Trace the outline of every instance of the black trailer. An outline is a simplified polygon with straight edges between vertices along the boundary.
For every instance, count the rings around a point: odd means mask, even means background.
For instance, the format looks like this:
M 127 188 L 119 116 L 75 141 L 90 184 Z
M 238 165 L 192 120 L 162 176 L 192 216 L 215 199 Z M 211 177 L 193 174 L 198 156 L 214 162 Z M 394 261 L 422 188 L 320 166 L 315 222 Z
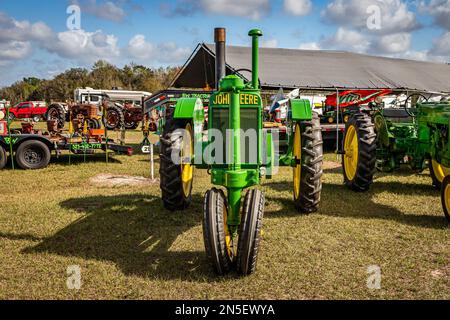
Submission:
M 54 135 L 28 134 L 10 134 L 6 135 L 0 135 L 0 169 L 5 168 L 9 156 L 14 158 L 18 166 L 23 169 L 41 169 L 47 167 L 51 160 L 51 153 L 55 151 L 56 157 L 60 156 L 62 151 L 66 150 L 74 154 L 83 155 L 89 155 L 95 153 L 95 151 L 100 150 L 105 152 L 112 151 L 118 154 L 123 154 L 131 156 L 133 152 L 133 148 L 129 146 L 125 146 L 115 143 L 113 139 L 99 138 L 95 139 L 79 135 L 58 134 Z

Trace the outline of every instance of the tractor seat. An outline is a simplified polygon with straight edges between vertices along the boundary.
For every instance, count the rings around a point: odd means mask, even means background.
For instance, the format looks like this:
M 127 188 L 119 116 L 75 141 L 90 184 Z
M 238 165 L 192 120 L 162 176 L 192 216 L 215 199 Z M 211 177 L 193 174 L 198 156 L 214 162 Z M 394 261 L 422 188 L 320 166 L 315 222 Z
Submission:
M 405 109 L 401 108 L 402 109 L 392 108 L 386 108 L 388 109 L 383 109 L 383 115 L 387 118 L 391 118 L 404 119 L 411 118 L 411 117 Z M 413 108 L 411 108 L 410 111 L 414 115 L 417 109 Z

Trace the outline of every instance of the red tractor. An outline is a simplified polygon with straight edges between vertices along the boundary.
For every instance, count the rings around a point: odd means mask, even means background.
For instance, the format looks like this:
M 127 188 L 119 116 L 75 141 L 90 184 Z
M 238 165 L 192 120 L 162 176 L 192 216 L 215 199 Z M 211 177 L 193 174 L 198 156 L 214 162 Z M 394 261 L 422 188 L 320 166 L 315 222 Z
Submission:
M 338 122 L 342 124 L 348 121 L 353 113 L 361 111 L 362 106 L 368 106 L 375 102 L 381 102 L 380 99 L 384 96 L 391 94 L 393 90 L 382 89 L 384 90 L 350 90 L 339 92 L 339 114 L 337 111 L 337 94 L 327 96 L 323 112 L 322 121 L 324 123 L 333 124 Z

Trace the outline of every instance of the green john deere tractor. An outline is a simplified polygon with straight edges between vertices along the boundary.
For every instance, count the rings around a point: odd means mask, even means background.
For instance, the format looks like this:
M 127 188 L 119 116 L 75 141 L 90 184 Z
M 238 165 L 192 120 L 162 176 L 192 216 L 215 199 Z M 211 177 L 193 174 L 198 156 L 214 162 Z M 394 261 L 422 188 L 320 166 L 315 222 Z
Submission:
M 200 99 L 179 99 L 175 107 L 166 110 L 166 121 L 161 138 L 160 171 L 162 198 L 164 206 L 169 210 L 174 211 L 186 209 L 190 205 L 194 178 L 194 168 L 207 169 L 211 177 L 212 184 L 218 186 L 207 191 L 204 198 L 203 213 L 203 231 L 206 253 L 218 275 L 224 275 L 235 267 L 240 275 L 249 275 L 255 271 L 258 251 L 260 246 L 265 200 L 264 195 L 259 189 L 249 189 L 260 184 L 263 177 L 269 178 L 274 174 L 275 162 L 274 140 L 271 132 L 263 129 L 263 114 L 260 83 L 258 76 L 258 42 L 263 33 L 258 30 L 251 30 L 248 35 L 252 37 L 253 62 L 252 81 L 247 83 L 242 76 L 235 74 L 225 76 L 225 30 L 220 28 L 215 30 L 216 52 L 216 73 L 218 88 L 210 97 L 207 139 L 203 134 L 204 116 L 203 105 Z M 321 180 L 323 156 L 322 149 L 322 139 L 319 118 L 313 114 L 308 100 L 292 100 L 290 104 L 291 110 L 289 148 L 286 154 L 280 155 L 279 164 L 293 168 L 293 189 L 295 205 L 300 212 L 310 213 L 316 211 L 319 204 L 322 186 Z M 246 190 L 243 202 L 242 196 Z
M 416 103 L 419 98 L 424 98 L 419 95 L 409 96 L 402 108 L 383 108 L 378 110 L 371 115 L 365 114 L 356 114 L 347 122 L 343 143 L 343 170 L 345 184 L 354 191 L 367 191 L 372 183 L 375 171 L 391 172 L 405 164 L 410 166 L 413 171 L 420 172 L 429 167 L 434 187 L 441 189 L 445 215 L 449 220 L 450 204 L 450 189 L 448 176 L 450 172 L 450 147 L 449 142 L 450 106 L 449 102 L 435 103 L 424 102 Z

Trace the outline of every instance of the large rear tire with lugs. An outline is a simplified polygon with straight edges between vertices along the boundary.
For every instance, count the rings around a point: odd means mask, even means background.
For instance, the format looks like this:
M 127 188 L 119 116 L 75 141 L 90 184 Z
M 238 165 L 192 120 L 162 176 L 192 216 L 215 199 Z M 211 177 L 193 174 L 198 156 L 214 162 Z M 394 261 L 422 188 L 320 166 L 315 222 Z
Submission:
M 110 130 L 120 129 L 124 127 L 124 115 L 123 110 L 119 107 L 115 105 L 110 105 L 107 109 L 105 118 L 105 122 L 104 124 L 107 129 Z
M 174 119 L 174 108 L 168 108 L 166 114 L 166 122 L 164 130 L 160 140 L 161 149 L 160 156 L 160 185 L 163 203 L 166 209 L 173 211 L 186 209 L 190 205 L 192 189 L 194 167 L 191 162 L 193 150 L 192 125 L 190 121 Z
M 373 182 L 373 177 L 375 170 L 377 142 L 377 136 L 375 132 L 375 127 L 371 117 L 365 114 L 360 113 L 355 115 L 347 122 L 343 142 L 343 161 L 344 181 L 347 187 L 354 191 L 360 192 L 367 191 Z
M 323 165 L 323 142 L 319 116 L 315 113 L 311 121 L 305 121 L 296 123 L 294 132 L 293 153 L 295 161 L 295 165 L 293 169 L 294 189 L 294 199 L 295 205 L 298 211 L 304 213 L 311 213 L 317 211 L 319 205 L 321 200 Z
M 66 120 L 66 116 L 65 111 L 63 106 L 59 104 L 53 104 L 49 106 L 47 111 L 46 116 L 47 121 L 54 120 L 56 120 L 58 128 L 60 129 L 64 128 Z

